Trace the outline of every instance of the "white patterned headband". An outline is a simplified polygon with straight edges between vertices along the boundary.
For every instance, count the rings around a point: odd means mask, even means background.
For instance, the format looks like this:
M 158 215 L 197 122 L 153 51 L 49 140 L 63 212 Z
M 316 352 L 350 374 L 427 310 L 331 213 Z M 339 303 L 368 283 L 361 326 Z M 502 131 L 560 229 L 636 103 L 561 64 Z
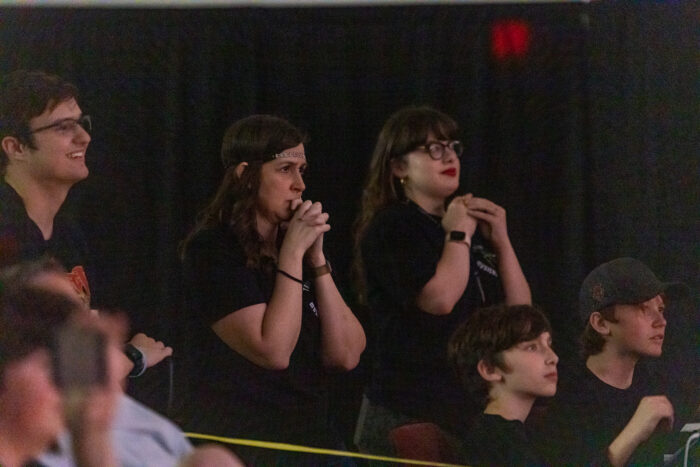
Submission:
M 304 152 L 296 151 L 282 151 L 284 152 L 277 153 L 270 156 L 270 160 L 274 160 L 280 158 L 288 158 L 286 157 L 305 159 L 306 161 L 306 156 Z

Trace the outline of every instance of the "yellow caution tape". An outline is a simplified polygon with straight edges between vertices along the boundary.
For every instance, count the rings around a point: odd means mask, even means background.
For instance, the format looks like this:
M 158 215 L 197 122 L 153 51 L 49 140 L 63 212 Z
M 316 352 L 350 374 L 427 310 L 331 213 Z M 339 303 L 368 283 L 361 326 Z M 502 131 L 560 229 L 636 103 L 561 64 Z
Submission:
M 459 464 L 453 464 L 390 457 L 365 454 L 353 452 L 310 447 L 299 445 L 243 439 L 222 437 L 220 436 L 185 432 L 184 435 L 189 438 L 213 441 L 232 444 L 288 451 L 311 453 L 329 455 L 360 458 L 398 463 L 417 465 L 423 465 L 441 467 L 467 467 Z

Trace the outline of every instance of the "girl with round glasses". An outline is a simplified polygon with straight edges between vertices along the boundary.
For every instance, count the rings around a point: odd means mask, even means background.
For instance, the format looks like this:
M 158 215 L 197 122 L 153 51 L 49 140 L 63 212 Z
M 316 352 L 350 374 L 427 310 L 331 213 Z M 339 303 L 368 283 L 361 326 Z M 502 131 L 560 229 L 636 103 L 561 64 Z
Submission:
M 457 430 L 469 415 L 476 413 L 478 405 L 468 401 L 447 362 L 447 343 L 452 332 L 476 308 L 503 300 L 509 305 L 531 303 L 530 290 L 508 236 L 505 210 L 491 201 L 470 194 L 454 196 L 459 187 L 462 147 L 457 138 L 458 126 L 452 118 L 430 107 L 406 107 L 390 117 L 379 134 L 363 195 L 361 212 L 356 222 L 356 245 L 355 266 L 360 284 L 360 298 L 368 306 L 372 320 L 373 371 L 363 402 L 355 441 L 364 452 L 393 454 L 388 435 L 392 428 L 414 422 L 433 422 L 450 431 Z
M 190 387 L 184 402 L 184 424 L 187 429 L 207 434 L 339 449 L 341 442 L 328 420 L 328 370 L 349 370 L 355 367 L 365 346 L 365 332 L 338 292 L 323 250 L 324 234 L 331 228 L 321 204 L 300 198 L 306 187 L 303 177 L 307 164 L 304 135 L 287 121 L 270 115 L 256 115 L 235 122 L 224 135 L 221 154 L 225 169 L 224 178 L 213 200 L 200 214 L 199 221 L 183 246 L 187 297 L 191 316 L 185 331 L 185 341 L 190 343 L 184 375 Z M 237 452 L 250 465 L 324 465 L 325 460 L 273 450 L 237 448 Z

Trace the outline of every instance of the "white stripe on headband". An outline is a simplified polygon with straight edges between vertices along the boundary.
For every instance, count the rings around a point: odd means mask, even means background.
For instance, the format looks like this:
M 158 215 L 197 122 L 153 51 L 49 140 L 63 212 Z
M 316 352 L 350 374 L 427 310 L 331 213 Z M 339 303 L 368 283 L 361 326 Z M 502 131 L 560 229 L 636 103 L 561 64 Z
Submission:
M 304 152 L 289 151 L 285 151 L 280 153 L 274 154 L 271 157 L 271 159 L 274 159 L 288 157 L 301 158 L 306 159 L 306 156 Z

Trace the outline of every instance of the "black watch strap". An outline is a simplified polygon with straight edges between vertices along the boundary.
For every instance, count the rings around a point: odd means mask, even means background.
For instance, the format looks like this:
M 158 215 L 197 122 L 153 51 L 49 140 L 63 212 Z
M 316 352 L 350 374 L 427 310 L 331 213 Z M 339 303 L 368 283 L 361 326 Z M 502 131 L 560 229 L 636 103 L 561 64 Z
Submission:
M 146 369 L 146 365 L 145 358 L 143 352 L 136 347 L 129 343 L 125 345 L 124 350 L 125 355 L 131 360 L 134 366 L 128 375 L 131 379 L 139 376 L 143 374 Z
M 462 231 L 453 230 L 448 233 L 448 241 L 452 242 L 465 243 L 470 249 L 471 245 L 471 239 L 467 239 L 466 232 Z
M 449 237 L 450 241 L 456 241 L 460 242 L 465 240 L 467 234 L 463 231 L 460 231 L 454 230 L 449 232 Z

